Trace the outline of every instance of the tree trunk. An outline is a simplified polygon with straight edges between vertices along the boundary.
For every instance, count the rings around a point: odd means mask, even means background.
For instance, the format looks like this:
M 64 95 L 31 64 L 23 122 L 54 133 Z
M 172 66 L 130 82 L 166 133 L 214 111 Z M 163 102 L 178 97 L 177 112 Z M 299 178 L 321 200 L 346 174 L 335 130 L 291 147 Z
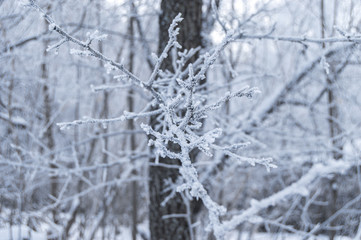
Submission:
M 44 125 L 45 131 L 44 129 L 43 138 L 44 144 L 47 148 L 48 151 L 52 151 L 55 147 L 55 143 L 53 131 L 52 115 L 53 109 L 52 110 L 53 99 L 51 98 L 50 87 L 49 71 L 47 61 L 47 52 L 46 50 L 49 44 L 49 40 L 44 40 L 43 45 L 44 43 L 43 60 L 41 67 L 41 78 L 44 82 L 42 88 L 43 97 L 44 121 L 45 119 Z M 58 192 L 58 180 L 57 176 L 50 176 L 50 193 L 52 198 L 56 199 Z M 58 211 L 56 208 L 52 208 L 52 215 L 53 221 L 56 225 L 59 221 L 58 216 Z M 52 154 L 50 155 L 49 166 L 50 168 L 55 169 L 57 168 L 57 165 L 51 162 L 54 160 L 54 155 Z M 45 29 L 48 29 L 48 24 L 45 20 L 44 23 Z M 51 7 L 49 4 L 47 7 L 47 11 L 50 11 Z M 41 147 L 40 151 L 43 152 L 47 150 Z
M 326 72 L 327 95 L 329 135 L 331 140 L 332 152 L 332 156 L 334 160 L 340 160 L 343 156 L 342 151 L 343 149 L 342 140 L 339 136 L 343 133 L 339 124 L 339 111 L 338 106 L 336 101 L 335 84 L 337 77 L 337 73 L 334 73 L 333 76 L 329 76 Z M 334 176 L 328 180 L 328 184 L 327 186 L 329 189 L 328 203 L 326 215 L 327 218 L 331 217 L 337 210 L 336 203 L 338 197 L 337 193 L 336 180 L 336 176 Z M 325 11 L 324 0 L 321 0 L 321 7 L 320 5 L 321 13 L 321 34 L 322 38 L 325 38 Z M 329 230 L 328 235 L 330 240 L 334 240 L 336 234 L 336 230 Z M 335 22 L 337 12 L 335 8 L 334 13 L 334 24 Z M 331 222 L 330 224 L 332 228 L 335 223 Z M 325 43 L 323 43 L 322 48 L 325 49 Z M 330 69 L 332 70 L 333 66 L 331 64 Z M 333 5 L 336 6 L 336 0 Z
M 191 230 L 186 218 L 182 217 L 163 219 L 163 216 L 171 214 L 186 214 L 186 207 L 179 193 L 173 198 L 169 200 L 165 206 L 160 206 L 169 193 L 162 191 L 166 188 L 165 180 L 171 179 L 174 183 L 179 175 L 178 169 L 174 169 L 155 166 L 149 166 L 149 193 L 150 197 L 149 216 L 151 240 L 175 240 L 180 239 L 184 240 L 191 239 Z M 168 33 L 168 29 L 172 21 L 179 12 L 184 19 L 179 26 L 180 28 L 180 33 L 178 36 L 178 42 L 186 49 L 195 48 L 201 45 L 202 41 L 201 37 L 202 15 L 202 0 L 163 0 L 161 3 L 161 13 L 159 19 L 159 44 L 158 52 L 161 53 L 169 40 Z M 171 55 L 163 62 L 162 69 L 172 71 L 172 61 Z M 166 164 L 180 164 L 180 161 L 160 157 L 158 162 Z M 152 118 L 150 123 L 154 128 L 158 123 L 157 118 Z M 172 148 L 177 148 L 177 146 L 169 146 Z M 151 159 L 152 163 L 156 159 Z M 199 56 L 195 56 L 193 60 Z
M 137 180 L 134 180 L 131 185 L 132 211 L 132 240 L 136 240 L 138 231 L 137 229 L 138 223 L 138 184 Z M 135 35 L 134 30 L 135 21 L 135 17 L 131 16 L 129 19 L 128 35 L 130 36 L 129 47 L 129 53 L 128 57 L 129 61 L 128 66 L 128 70 L 133 73 L 134 69 L 134 54 L 135 44 L 134 39 Z M 131 87 L 128 92 L 127 99 L 128 112 L 134 112 L 134 100 L 133 96 L 134 92 Z M 135 134 L 131 134 L 129 139 L 130 143 L 130 150 L 132 155 L 136 149 L 136 141 Z M 127 129 L 133 131 L 135 130 L 135 125 L 133 119 L 129 119 L 127 122 Z M 134 13 L 136 12 L 135 9 L 134 1 L 132 0 L 130 3 L 131 12 Z M 137 177 L 137 171 L 133 169 L 133 175 Z

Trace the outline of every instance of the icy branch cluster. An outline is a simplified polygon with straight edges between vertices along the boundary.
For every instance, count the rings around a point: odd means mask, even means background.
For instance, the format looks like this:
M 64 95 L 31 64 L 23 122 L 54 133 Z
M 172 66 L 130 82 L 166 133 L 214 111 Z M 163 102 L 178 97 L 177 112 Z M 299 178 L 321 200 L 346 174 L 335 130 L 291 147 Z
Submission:
M 177 187 L 177 192 L 188 191 L 192 197 L 202 200 L 205 206 L 209 211 L 211 229 L 215 230 L 220 223 L 218 218 L 225 213 L 226 209 L 213 201 L 199 180 L 197 171 L 190 159 L 190 152 L 197 148 L 211 158 L 212 151 L 215 147 L 214 142 L 222 133 L 222 129 L 214 129 L 203 134 L 199 131 L 202 126 L 202 120 L 207 117 L 206 112 L 220 108 L 226 102 L 234 98 L 246 97 L 251 98 L 260 91 L 256 88 L 245 87 L 221 98 L 216 102 L 204 106 L 207 96 L 196 91 L 201 81 L 205 79 L 206 72 L 214 63 L 222 50 L 235 38 L 237 34 L 229 34 L 212 52 L 204 54 L 199 61 L 185 66 L 187 61 L 200 49 L 194 49 L 179 51 L 181 47 L 177 40 L 177 36 L 179 32 L 178 24 L 182 19 L 180 14 L 174 19 L 169 29 L 169 41 L 159 57 L 154 57 L 156 61 L 153 72 L 146 82 L 141 80 L 125 69 L 123 65 L 112 61 L 91 47 L 92 39 L 100 40 L 105 37 L 97 32 L 88 35 L 88 40 L 84 42 L 76 39 L 55 24 L 54 20 L 33 2 L 31 2 L 32 6 L 44 14 L 45 19 L 50 23 L 49 27 L 64 37 L 61 41 L 48 49 L 59 48 L 63 43 L 70 41 L 79 46 L 82 50 L 72 49 L 70 53 L 85 56 L 93 56 L 116 68 L 129 77 L 131 84 L 135 85 L 152 94 L 153 98 L 152 105 L 153 110 L 136 114 L 126 113 L 122 116 L 111 119 L 87 119 L 58 124 L 62 129 L 68 127 L 82 124 L 95 123 L 107 124 L 107 123 L 145 116 L 156 116 L 162 124 L 154 130 L 150 125 L 144 124 L 140 125 L 146 133 L 152 137 L 148 144 L 155 147 L 155 155 L 180 160 L 181 164 L 179 171 L 184 180 L 183 184 Z M 177 51 L 177 57 L 174 61 L 175 65 L 174 73 L 160 71 L 163 62 L 168 56 L 171 50 Z M 262 159 L 252 159 L 252 164 L 259 163 L 264 165 L 268 168 L 275 166 Z M 225 153 L 238 160 L 243 158 L 235 154 L 225 148 Z M 179 152 L 173 152 L 169 147 L 170 143 L 179 147 Z
M 150 78 L 146 84 L 147 88 L 153 89 L 159 94 L 154 97 L 154 106 L 161 109 L 161 113 L 156 116 L 160 123 L 158 126 L 153 127 L 147 124 L 140 125 L 146 133 L 151 136 L 149 143 L 150 146 L 154 146 L 156 156 L 167 157 L 176 160 L 180 160 L 181 164 L 179 171 L 185 182 L 176 188 L 178 192 L 188 191 L 191 197 L 202 200 L 209 213 L 210 227 L 218 237 L 225 235 L 216 229 L 220 224 L 219 217 L 226 213 L 226 209 L 222 206 L 220 206 L 210 198 L 201 182 L 199 181 L 197 171 L 192 162 L 190 156 L 190 152 L 195 149 L 198 149 L 208 156 L 213 157 L 212 151 L 216 148 L 214 144 L 216 138 L 220 137 L 222 133 L 222 129 L 217 128 L 201 134 L 202 120 L 206 118 L 208 112 L 219 108 L 226 102 L 234 98 L 246 97 L 251 98 L 260 91 L 256 88 L 244 87 L 238 91 L 227 94 L 214 103 L 206 104 L 207 96 L 202 94 L 202 92 L 197 90 L 207 71 L 217 58 L 221 50 L 231 41 L 234 36 L 228 35 L 221 44 L 213 52 L 204 54 L 201 62 L 186 65 L 187 61 L 195 54 L 197 50 L 192 49 L 181 52 L 178 50 L 182 47 L 176 42 L 176 37 L 178 33 L 177 24 L 181 19 L 179 14 L 174 20 L 169 29 L 170 40 L 161 55 L 157 60 L 154 70 Z M 173 46 L 177 49 L 177 59 L 173 59 L 174 73 L 160 71 L 159 68 Z M 267 168 L 274 167 L 270 162 L 262 159 L 253 159 L 254 163 L 264 164 Z M 235 158 L 242 159 L 237 154 L 231 153 L 230 156 Z M 229 152 L 231 147 L 216 149 Z M 234 144 L 232 148 L 238 148 Z
M 154 67 L 148 79 L 141 79 L 125 68 L 123 64 L 115 62 L 90 46 L 94 40 L 101 41 L 107 36 L 102 35 L 97 31 L 88 34 L 87 40 L 83 41 L 76 39 L 56 24 L 54 20 L 31 0 L 30 5 L 39 11 L 49 24 L 49 29 L 60 34 L 62 38 L 59 42 L 49 47 L 48 51 L 59 48 L 66 42 L 73 42 L 78 49 L 72 49 L 70 53 L 86 57 L 94 57 L 104 62 L 106 66 L 121 72 L 121 78 L 128 81 L 127 86 L 137 87 L 151 95 L 152 99 L 149 105 L 145 107 L 143 111 L 137 113 L 125 112 L 122 116 L 105 119 L 96 119 L 90 118 L 57 124 L 61 129 L 78 125 L 95 123 L 106 124 L 144 117 L 156 118 L 159 124 L 155 126 L 144 123 L 140 126 L 150 138 L 148 145 L 154 147 L 154 153 L 157 159 L 166 157 L 180 162 L 179 172 L 183 180 L 177 187 L 176 191 L 183 193 L 197 199 L 201 199 L 209 214 L 209 229 L 213 231 L 217 239 L 223 239 L 226 231 L 233 229 L 247 218 L 255 215 L 262 209 L 274 204 L 292 194 L 308 194 L 304 190 L 306 185 L 310 183 L 320 175 L 326 175 L 335 171 L 342 166 L 335 164 L 327 168 L 316 166 L 305 176 L 288 188 L 268 198 L 258 202 L 254 200 L 251 208 L 227 222 L 221 223 L 220 217 L 226 213 L 225 207 L 221 206 L 211 199 L 198 177 L 197 170 L 192 162 L 190 153 L 196 148 L 208 157 L 212 157 L 215 151 L 219 151 L 236 161 L 246 162 L 252 165 L 259 164 L 263 165 L 268 169 L 276 167 L 270 158 L 251 158 L 238 155 L 235 151 L 246 147 L 250 143 L 237 143 L 221 147 L 216 144 L 216 139 L 222 135 L 222 129 L 216 128 L 203 132 L 203 123 L 209 112 L 219 109 L 227 102 L 234 99 L 244 97 L 251 98 L 260 92 L 257 88 L 253 88 L 246 86 L 233 92 L 229 92 L 215 101 L 211 101 L 206 94 L 202 94 L 201 82 L 206 78 L 206 73 L 228 44 L 240 38 L 255 38 L 259 36 L 248 36 L 240 32 L 227 31 L 226 36 L 220 44 L 208 52 L 203 54 L 193 63 L 188 62 L 200 49 L 188 49 L 182 51 L 182 46 L 176 41 L 179 33 L 178 23 L 182 21 L 181 15 L 176 16 L 169 28 L 169 41 L 160 56 L 153 55 Z M 164 60 L 168 58 L 173 50 L 173 70 L 161 70 Z M 92 87 L 93 91 L 99 91 L 124 87 L 124 85 L 102 86 Z M 262 119 L 263 113 L 271 110 L 267 109 L 261 109 L 255 119 Z M 328 67 L 325 57 L 322 57 L 322 63 L 327 71 Z M 306 39 L 287 39 L 291 41 L 317 41 Z M 272 38 L 268 34 L 262 38 Z M 278 99 L 282 92 L 273 98 Z

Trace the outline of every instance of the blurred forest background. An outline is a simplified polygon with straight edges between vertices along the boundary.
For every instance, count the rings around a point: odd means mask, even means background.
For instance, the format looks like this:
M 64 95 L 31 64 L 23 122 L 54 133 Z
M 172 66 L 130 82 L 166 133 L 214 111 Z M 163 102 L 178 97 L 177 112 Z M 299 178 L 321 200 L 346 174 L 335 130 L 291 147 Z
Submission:
M 361 48 L 361 3 L 357 0 L 240 0 L 166 1 L 175 9 L 183 9 L 184 23 L 180 24 L 180 37 L 193 34 L 195 40 L 179 39 L 183 49 L 196 48 L 193 57 L 180 63 L 175 61 L 177 53 L 172 49 L 160 67 L 163 71 L 154 71 L 172 31 L 167 31 L 173 17 L 162 25 L 159 19 L 166 14 L 166 4 L 158 0 L 36 0 L 36 4 L 54 19 L 55 23 L 50 24 L 39 10 L 25 1 L 0 0 L 0 232 L 7 239 L 44 239 L 100 239 L 158 239 L 154 215 L 160 215 L 160 221 L 170 221 L 162 227 L 185 224 L 185 229 L 165 230 L 165 239 L 215 239 L 224 230 L 224 239 L 298 239 L 313 239 L 319 235 L 332 240 L 341 235 L 350 239 L 361 239 L 361 87 L 360 78 Z M 211 157 L 200 143 L 190 155 L 200 183 L 208 193 L 196 201 L 192 186 L 177 193 L 181 181 L 189 181 L 178 171 L 184 164 L 176 160 L 156 162 L 162 153 L 148 146 L 149 135 L 140 124 L 162 125 L 165 120 L 148 113 L 165 106 L 157 107 L 152 94 L 130 80 L 128 74 L 90 54 L 87 48 L 83 48 L 57 32 L 57 26 L 73 37 L 89 43 L 92 48 L 123 66 L 140 79 L 150 80 L 153 72 L 157 91 L 182 98 L 187 94 L 174 89 L 167 92 L 159 90 L 179 80 L 192 61 L 196 73 L 206 67 L 205 77 L 193 87 L 195 106 L 200 108 L 247 86 L 256 87 L 261 91 L 256 95 L 245 93 L 249 98 L 222 99 L 223 105 L 206 114 L 195 134 L 206 137 L 207 131 L 218 128 L 223 130 L 210 146 Z M 206 195 L 228 211 L 219 218 L 219 226 L 212 223 L 211 207 L 204 205 Z M 184 204 L 182 211 L 166 210 L 166 216 L 159 209 L 177 200 Z M 188 19 L 186 14 L 198 7 L 197 19 Z M 205 60 L 215 52 L 220 54 L 208 66 Z M 157 182 L 154 175 L 172 169 Z M 185 118 L 185 109 L 177 115 Z M 176 231 L 187 231 L 183 237 Z M 218 49 L 227 40 L 227 46 Z

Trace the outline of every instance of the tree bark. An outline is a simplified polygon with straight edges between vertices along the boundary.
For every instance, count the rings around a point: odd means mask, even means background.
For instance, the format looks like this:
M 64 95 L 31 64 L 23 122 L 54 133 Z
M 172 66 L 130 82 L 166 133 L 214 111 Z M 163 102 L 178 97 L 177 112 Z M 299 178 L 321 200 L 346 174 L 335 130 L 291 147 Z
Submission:
M 341 128 L 339 124 L 339 111 L 338 106 L 336 101 L 335 84 L 337 77 L 337 73 L 334 73 L 334 76 L 331 77 L 326 74 L 327 94 L 328 119 L 329 131 L 329 135 L 331 140 L 332 152 L 332 156 L 334 160 L 340 160 L 343 156 L 342 152 L 343 150 L 342 140 L 340 136 L 342 132 Z M 338 196 L 338 193 L 336 185 L 336 176 L 334 176 L 328 180 L 328 186 L 329 190 L 328 203 L 326 215 L 327 218 L 331 217 L 337 210 L 336 204 Z M 321 34 L 322 38 L 325 38 L 325 11 L 324 0 L 321 0 L 320 4 L 321 14 Z M 334 240 L 336 234 L 336 230 L 329 230 L 328 235 L 330 240 Z M 334 13 L 334 21 L 335 23 L 336 14 L 337 12 L 335 8 Z M 331 222 L 330 224 L 332 228 L 335 223 Z M 325 49 L 325 44 L 323 44 L 321 48 Z M 330 69 L 334 68 L 331 64 Z M 336 0 L 334 4 L 336 7 Z
M 132 193 L 131 192 L 132 204 L 132 240 L 136 240 L 138 232 L 137 228 L 138 224 L 138 184 L 137 180 L 134 180 L 131 185 Z M 134 26 L 136 22 L 134 16 L 130 16 L 129 20 L 128 35 L 130 36 L 129 47 L 129 53 L 128 57 L 129 61 L 128 68 L 130 72 L 134 72 L 134 51 L 135 47 L 134 38 L 135 37 Z M 134 92 L 131 87 L 128 92 L 127 99 L 128 112 L 134 112 L 134 100 L 133 96 Z M 131 134 L 129 139 L 130 143 L 130 148 L 132 155 L 136 148 L 136 139 L 134 134 Z M 127 129 L 133 131 L 135 130 L 135 125 L 133 119 L 129 119 L 127 122 Z M 135 9 L 134 1 L 131 1 L 130 4 L 131 12 L 134 13 L 136 12 Z M 137 177 L 137 171 L 133 169 L 133 175 Z
M 46 147 L 47 147 L 48 151 L 52 151 L 55 147 L 55 143 L 53 129 L 53 124 L 51 123 L 52 119 L 53 105 L 53 100 L 51 97 L 50 89 L 49 67 L 47 63 L 47 52 L 46 50 L 49 44 L 49 40 L 44 40 L 43 44 L 44 46 L 43 57 L 43 61 L 41 65 L 41 78 L 44 82 L 42 87 L 44 116 L 44 121 L 45 119 L 44 126 L 45 130 L 42 138 Z M 56 199 L 58 194 L 58 176 L 50 176 L 50 193 L 53 198 Z M 56 225 L 59 221 L 58 210 L 55 208 L 51 209 L 53 221 Z M 49 167 L 53 169 L 57 169 L 57 165 L 51 162 L 54 160 L 54 155 L 51 153 Z M 44 20 L 44 25 L 45 29 L 48 29 L 48 23 Z M 47 5 L 47 11 L 50 11 L 51 5 Z M 40 152 L 46 151 L 42 146 Z
M 161 5 L 161 13 L 159 17 L 159 34 L 158 53 L 161 53 L 165 47 L 169 39 L 168 33 L 168 29 L 174 18 L 181 12 L 183 20 L 179 25 L 180 30 L 177 39 L 180 44 L 185 49 L 195 48 L 201 46 L 202 46 L 201 27 L 202 29 L 202 0 L 162 0 Z M 170 55 L 163 63 L 163 69 L 168 69 L 166 70 L 172 71 L 172 60 Z M 191 61 L 193 61 L 198 57 L 196 54 Z
M 152 240 L 184 240 L 191 239 L 191 230 L 186 218 L 182 217 L 163 219 L 163 216 L 171 214 L 186 214 L 186 207 L 179 193 L 177 193 L 175 197 L 169 200 L 165 206 L 160 205 L 170 192 L 164 192 L 166 185 L 164 180 L 171 179 L 174 183 L 179 175 L 178 169 L 174 169 L 157 166 L 149 166 L 149 192 L 150 198 L 149 215 L 150 231 Z M 180 24 L 180 32 L 178 36 L 178 42 L 186 49 L 195 48 L 202 45 L 201 31 L 202 23 L 202 0 L 163 0 L 161 3 L 161 13 L 159 17 L 159 39 L 158 52 L 161 53 L 169 40 L 168 29 L 172 21 L 179 12 L 184 19 Z M 181 161 L 160 157 L 158 162 L 166 164 L 179 165 Z M 168 58 L 163 62 L 162 69 L 172 71 L 171 53 Z M 153 128 L 159 123 L 156 117 L 151 119 L 151 124 Z M 199 56 L 195 56 L 189 61 L 193 61 Z M 179 146 L 169 146 L 174 150 Z M 152 163 L 156 159 L 150 159 Z

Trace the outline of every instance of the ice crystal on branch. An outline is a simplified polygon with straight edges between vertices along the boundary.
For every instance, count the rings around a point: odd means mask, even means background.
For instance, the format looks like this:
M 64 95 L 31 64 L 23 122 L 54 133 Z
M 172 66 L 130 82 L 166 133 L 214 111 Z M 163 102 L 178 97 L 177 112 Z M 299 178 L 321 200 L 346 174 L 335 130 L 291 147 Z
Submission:
M 164 120 L 154 128 L 146 124 L 141 124 L 141 128 L 150 136 L 149 145 L 154 147 L 154 155 L 179 160 L 181 164 L 179 171 L 184 182 L 176 187 L 177 191 L 189 195 L 194 198 L 201 199 L 209 213 L 210 229 L 213 229 L 217 238 L 221 239 L 224 231 L 221 227 L 220 217 L 225 214 L 226 209 L 213 201 L 200 181 L 195 167 L 190 158 L 191 151 L 198 149 L 211 158 L 214 151 L 221 151 L 237 160 L 246 161 L 253 165 L 257 163 L 264 165 L 268 168 L 275 166 L 271 164 L 271 159 L 246 158 L 229 151 L 236 148 L 245 147 L 245 145 L 232 145 L 228 147 L 220 148 L 213 143 L 222 135 L 222 129 L 215 128 L 205 132 L 199 131 L 206 113 L 219 109 L 222 105 L 234 99 L 244 97 L 251 98 L 260 91 L 256 88 L 244 87 L 237 91 L 227 93 L 214 103 L 204 106 L 199 103 L 207 101 L 208 96 L 198 90 L 201 82 L 206 78 L 206 73 L 215 62 L 222 51 L 228 44 L 241 36 L 240 32 L 229 31 L 221 43 L 209 52 L 205 53 L 200 59 L 193 63 L 188 63 L 190 58 L 200 49 L 191 49 L 180 52 L 181 47 L 177 40 L 179 32 L 178 24 L 182 19 L 180 13 L 176 16 L 168 30 L 169 40 L 159 57 L 153 57 L 156 62 L 148 81 L 144 82 L 129 71 L 122 64 L 115 62 L 91 47 L 92 40 L 102 41 L 106 36 L 96 32 L 87 34 L 87 41 L 83 42 L 73 37 L 61 28 L 55 24 L 54 20 L 33 2 L 32 6 L 44 14 L 44 18 L 48 21 L 52 29 L 59 33 L 64 39 L 54 46 L 57 48 L 66 41 L 72 42 L 83 50 L 72 49 L 70 53 L 82 56 L 92 56 L 104 62 L 108 71 L 116 70 L 121 72 L 129 79 L 129 84 L 134 85 L 151 94 L 153 99 L 151 104 L 155 110 L 136 113 L 126 113 L 120 117 L 105 119 L 96 119 L 90 118 L 57 124 L 61 129 L 76 125 L 96 123 L 106 127 L 110 123 L 143 117 L 156 116 Z M 163 62 L 168 56 L 172 49 L 177 52 L 173 72 L 162 73 L 160 69 Z M 176 153 L 169 145 L 178 145 Z M 102 86 L 95 90 L 108 88 Z

